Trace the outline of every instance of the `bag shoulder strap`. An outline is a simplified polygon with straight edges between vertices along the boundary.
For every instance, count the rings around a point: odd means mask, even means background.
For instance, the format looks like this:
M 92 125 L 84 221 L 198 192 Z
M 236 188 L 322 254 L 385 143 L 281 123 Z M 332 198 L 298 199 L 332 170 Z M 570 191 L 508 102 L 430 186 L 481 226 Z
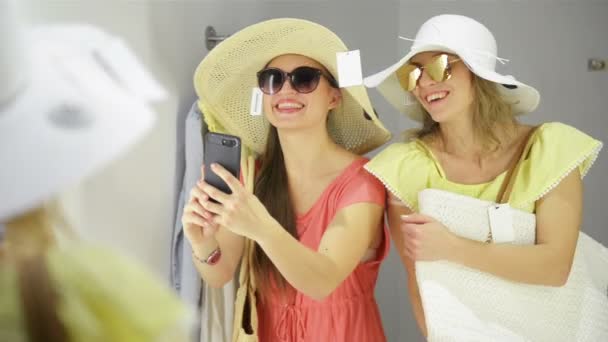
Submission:
M 533 140 L 533 137 L 539 126 L 534 126 L 530 131 L 527 136 L 525 145 L 521 143 L 519 150 L 519 157 L 516 162 L 508 171 L 506 175 L 500 190 L 498 194 L 496 202 L 499 203 L 508 203 L 513 186 L 520 168 L 529 152 L 531 148 Z

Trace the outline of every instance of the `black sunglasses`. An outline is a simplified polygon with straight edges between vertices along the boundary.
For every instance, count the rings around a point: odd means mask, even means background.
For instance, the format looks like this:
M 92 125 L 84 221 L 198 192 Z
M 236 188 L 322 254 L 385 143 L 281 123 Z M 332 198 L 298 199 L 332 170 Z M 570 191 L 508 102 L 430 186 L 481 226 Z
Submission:
M 330 75 L 326 75 L 322 70 L 316 68 L 305 66 L 300 66 L 289 73 L 277 68 L 267 68 L 257 73 L 258 85 L 262 92 L 268 95 L 272 95 L 278 93 L 282 88 L 286 80 L 289 80 L 291 87 L 298 92 L 304 94 L 313 92 L 318 86 L 321 76 L 324 76 L 332 87 L 338 88 L 338 84 Z

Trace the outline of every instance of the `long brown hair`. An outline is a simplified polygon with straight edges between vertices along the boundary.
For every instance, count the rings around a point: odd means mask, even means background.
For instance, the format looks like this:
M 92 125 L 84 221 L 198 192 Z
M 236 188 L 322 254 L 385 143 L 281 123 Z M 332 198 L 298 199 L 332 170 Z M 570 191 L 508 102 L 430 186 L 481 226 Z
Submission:
M 2 261 L 14 265 L 17 272 L 20 302 L 22 306 L 23 318 L 29 342 L 69 342 L 68 334 L 57 312 L 59 297 L 47 268 L 46 251 L 55 243 L 52 231 L 52 215 L 48 212 L 48 208 L 38 208 L 10 220 L 6 226 L 6 232 L 2 255 Z
M 296 216 L 289 193 L 288 177 L 283 153 L 276 127 L 270 125 L 264 153 L 260 157 L 261 164 L 256 176 L 254 193 L 264 205 L 271 216 L 288 232 L 297 239 Z M 257 242 L 254 246 L 253 261 L 253 269 L 256 279 L 256 284 L 263 300 L 265 294 L 270 288 L 273 281 L 283 291 L 286 287 L 287 282 Z M 317 62 L 324 72 L 330 87 L 339 89 L 338 84 L 334 77 L 325 66 Z M 271 64 L 271 60 L 265 67 Z
M 271 125 L 269 131 L 266 145 L 264 153 L 261 158 L 261 163 L 259 171 L 256 177 L 254 193 L 265 206 L 271 216 L 277 220 L 283 228 L 296 238 L 298 238 L 297 234 L 296 225 L 295 214 L 289 193 L 288 182 L 288 177 L 283 153 L 278 135 L 277 129 Z M 260 246 L 256 242 L 253 257 L 253 270 L 256 277 L 258 286 L 261 294 L 267 293 L 269 286 L 273 280 L 281 289 L 285 288 L 286 281 Z
M 473 92 L 472 113 L 473 111 L 472 119 L 474 134 L 479 139 L 485 151 L 491 151 L 500 147 L 501 141 L 497 133 L 501 130 L 507 134 L 513 134 L 516 122 L 511 106 L 501 97 L 498 89 L 501 85 L 495 83 L 484 79 L 472 73 L 472 86 Z M 424 114 L 421 128 L 406 131 L 405 135 L 407 139 L 426 139 L 435 137 L 439 130 L 439 124 L 433 120 L 429 113 L 418 103 L 416 105 L 421 107 Z

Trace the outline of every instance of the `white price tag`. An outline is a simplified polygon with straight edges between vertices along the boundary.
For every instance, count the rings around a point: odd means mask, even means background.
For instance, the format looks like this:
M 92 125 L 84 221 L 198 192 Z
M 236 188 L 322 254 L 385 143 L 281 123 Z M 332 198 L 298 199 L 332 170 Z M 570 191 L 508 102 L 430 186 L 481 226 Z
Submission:
M 340 88 L 361 85 L 363 84 L 362 70 L 361 66 L 360 51 L 358 50 L 352 50 L 354 51 L 340 52 L 337 53 L 338 79 Z
M 262 114 L 263 98 L 263 94 L 260 88 L 254 87 L 252 90 L 250 108 L 250 114 L 253 116 L 257 116 Z
M 488 207 L 488 214 L 493 241 L 496 243 L 509 243 L 514 241 L 514 234 L 511 208 L 508 203 L 506 204 L 499 204 Z

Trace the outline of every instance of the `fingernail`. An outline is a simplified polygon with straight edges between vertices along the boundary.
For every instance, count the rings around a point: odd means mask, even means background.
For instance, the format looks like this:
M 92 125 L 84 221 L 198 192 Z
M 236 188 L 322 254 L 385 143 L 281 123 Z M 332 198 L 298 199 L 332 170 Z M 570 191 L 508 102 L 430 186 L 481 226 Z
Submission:
M 409 218 L 410 215 L 401 215 L 401 217 L 400 215 L 401 219 L 405 219 Z

